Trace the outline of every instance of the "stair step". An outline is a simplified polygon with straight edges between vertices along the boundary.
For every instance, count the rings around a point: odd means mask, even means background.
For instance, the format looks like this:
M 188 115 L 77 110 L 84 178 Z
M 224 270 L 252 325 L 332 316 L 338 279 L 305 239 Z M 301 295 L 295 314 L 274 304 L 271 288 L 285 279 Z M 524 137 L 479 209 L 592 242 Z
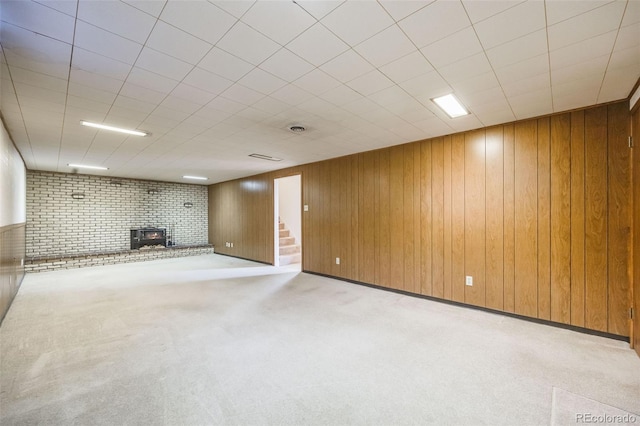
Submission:
M 283 222 L 279 222 L 279 228 L 280 230 L 284 229 L 285 225 Z
M 279 232 L 279 237 L 281 238 L 285 237 L 289 237 L 290 235 L 290 230 L 286 229 L 280 229 Z
M 295 237 L 288 236 L 290 237 L 283 237 L 279 239 L 279 246 L 284 246 L 293 245 L 295 242 Z
M 288 246 L 280 246 L 279 249 L 279 255 L 288 255 L 298 253 L 300 253 L 301 250 L 300 245 L 290 245 Z
M 300 263 L 301 261 L 301 255 L 302 254 L 298 253 L 297 254 L 287 255 L 283 255 L 279 256 L 279 266 L 283 266 L 291 264 Z

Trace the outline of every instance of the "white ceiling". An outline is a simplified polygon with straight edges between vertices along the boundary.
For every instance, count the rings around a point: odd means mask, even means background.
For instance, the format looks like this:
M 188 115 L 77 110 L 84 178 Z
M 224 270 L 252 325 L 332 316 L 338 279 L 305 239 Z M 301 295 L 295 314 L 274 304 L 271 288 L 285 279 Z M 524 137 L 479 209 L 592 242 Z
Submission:
M 1 0 L 1 111 L 9 131 L 30 169 L 70 172 L 69 162 L 105 166 L 110 170 L 96 174 L 180 182 L 184 174 L 207 176 L 209 183 L 431 137 L 626 98 L 640 75 L 640 0 L 601 1 L 481 1 L 477 0 L 447 1 L 183 1 L 143 0 L 111 1 L 39 0 Z M 473 114 L 451 120 L 430 101 L 433 97 L 454 92 Z M 81 127 L 80 119 L 149 131 L 152 135 L 141 138 Z M 279 163 L 249 157 L 252 152 L 283 158 Z M 291 124 L 303 124 L 308 130 L 303 134 L 293 134 L 286 129 Z

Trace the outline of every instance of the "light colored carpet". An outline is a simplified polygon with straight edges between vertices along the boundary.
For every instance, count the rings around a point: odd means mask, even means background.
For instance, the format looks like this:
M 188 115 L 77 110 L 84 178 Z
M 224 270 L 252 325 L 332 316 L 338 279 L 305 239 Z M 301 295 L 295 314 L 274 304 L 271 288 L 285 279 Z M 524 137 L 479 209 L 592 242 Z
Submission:
M 0 328 L 0 424 L 112 424 L 177 425 L 226 424 L 329 425 L 480 424 L 533 425 L 564 421 L 585 410 L 584 398 L 631 413 L 640 413 L 640 360 L 626 343 L 374 289 L 334 280 L 217 255 L 193 257 L 27 275 L 17 298 Z M 567 393 L 579 396 L 578 400 L 565 397 Z

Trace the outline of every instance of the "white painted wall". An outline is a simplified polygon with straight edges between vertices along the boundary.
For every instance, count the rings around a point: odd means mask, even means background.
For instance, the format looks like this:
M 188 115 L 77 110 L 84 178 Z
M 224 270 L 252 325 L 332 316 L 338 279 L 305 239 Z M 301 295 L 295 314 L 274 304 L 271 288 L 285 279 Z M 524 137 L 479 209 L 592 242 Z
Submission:
M 278 179 L 279 193 L 279 214 L 281 221 L 285 222 L 286 228 L 290 230 L 292 235 L 296 237 L 296 243 L 300 244 L 302 235 L 301 228 L 301 182 L 300 175 Z
M 21 157 L 10 139 L 4 124 L 0 122 L 0 227 L 20 223 L 26 222 L 26 169 Z

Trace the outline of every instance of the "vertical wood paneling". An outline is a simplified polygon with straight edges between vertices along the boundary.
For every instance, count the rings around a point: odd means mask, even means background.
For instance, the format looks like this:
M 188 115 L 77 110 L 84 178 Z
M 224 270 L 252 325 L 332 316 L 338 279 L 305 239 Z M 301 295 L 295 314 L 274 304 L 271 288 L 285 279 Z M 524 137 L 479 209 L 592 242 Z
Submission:
M 451 135 L 452 155 L 451 163 L 452 165 L 452 171 L 451 176 L 452 182 L 451 186 L 452 200 L 452 221 L 451 225 L 452 245 L 452 284 L 451 299 L 460 302 L 464 302 L 465 290 L 465 140 L 463 134 Z
M 504 249 L 504 310 L 508 312 L 515 312 L 515 143 L 514 124 L 504 126 L 503 130 L 504 140 Z
M 414 202 L 413 198 L 414 194 L 414 161 L 413 157 L 415 144 L 404 145 L 404 167 L 403 198 L 403 226 L 404 270 L 404 280 L 403 289 L 410 292 L 415 292 L 414 265 L 415 239 L 414 228 L 414 211 L 413 206 Z
M 473 277 L 473 286 L 465 286 L 465 303 L 481 306 L 485 306 L 485 261 L 486 251 L 485 214 L 486 210 L 485 199 L 485 130 L 465 133 L 465 249 L 465 275 Z
M 551 201 L 551 186 L 550 181 L 551 175 L 550 152 L 550 118 L 546 117 L 538 120 L 537 140 L 538 144 L 538 218 L 538 251 L 537 255 L 538 259 L 538 318 L 549 320 L 551 316 L 550 312 L 551 298 L 551 260 L 550 256 L 551 244 L 551 219 L 550 215 Z
M 444 297 L 444 147 L 443 138 L 438 138 L 433 140 L 432 145 L 432 243 L 432 296 L 440 298 Z
M 404 289 L 404 250 L 402 236 L 404 231 L 403 220 L 403 211 L 404 203 L 403 199 L 404 191 L 403 187 L 404 181 L 404 150 L 402 146 L 397 146 L 390 149 L 390 236 L 391 240 L 390 249 L 391 260 L 390 269 L 391 287 L 397 289 Z
M 586 206 L 585 213 L 586 284 L 585 289 L 585 327 L 602 331 L 607 331 L 607 277 L 608 273 L 607 262 L 608 255 L 607 234 L 607 106 L 585 111 L 585 202 Z
M 429 142 L 421 142 L 421 204 L 420 208 L 421 238 L 421 248 L 422 252 L 421 259 L 421 293 L 425 295 L 432 295 L 432 277 L 431 273 L 432 257 L 432 214 L 431 210 L 432 202 L 432 165 L 431 150 L 432 144 Z
M 452 145 L 450 136 L 443 137 L 444 166 L 443 170 L 444 188 L 444 203 L 443 207 L 444 219 L 443 223 L 444 227 L 444 262 L 443 277 L 444 283 L 443 298 L 450 300 L 452 296 L 452 189 Z
M 571 112 L 571 325 L 585 326 L 585 172 L 584 111 Z
M 537 288 L 537 269 L 538 265 L 537 254 L 537 154 L 537 124 L 535 120 L 515 123 L 515 313 L 532 317 L 536 317 L 538 313 Z
M 569 324 L 571 319 L 570 313 L 571 297 L 571 127 L 570 114 L 551 116 L 551 215 L 551 321 Z
M 500 310 L 504 309 L 504 196 L 504 173 L 503 128 L 500 126 L 487 129 L 486 134 L 486 208 L 485 212 L 486 222 L 486 307 Z
M 390 266 L 391 258 L 390 252 L 391 248 L 390 219 L 390 149 L 380 150 L 379 156 L 380 168 L 379 172 L 380 192 L 380 217 L 378 218 L 380 226 L 380 247 L 381 259 L 379 285 L 387 287 L 391 287 L 391 270 Z
M 635 313 L 631 327 L 630 341 L 637 354 L 640 355 L 640 148 L 634 148 L 640 145 L 640 107 L 634 111 L 632 116 L 631 131 L 635 146 L 632 151 L 632 170 L 633 178 L 632 182 L 633 192 L 632 210 L 633 214 L 632 222 L 633 226 L 632 271 L 633 283 L 631 290 L 632 305 Z
M 608 240 L 608 304 L 607 308 L 608 318 L 608 332 L 620 335 L 629 335 L 629 329 L 628 316 L 625 311 L 631 306 L 629 296 L 630 292 L 629 255 L 631 248 L 631 210 L 630 206 L 631 192 L 631 171 L 630 167 L 631 151 L 628 146 L 629 126 L 630 122 L 624 113 L 627 108 L 625 104 L 616 104 L 608 106 L 608 130 L 607 134 L 608 146 Z
M 273 179 L 299 173 L 303 175 L 303 200 L 310 208 L 303 216 L 303 262 L 307 270 L 525 315 L 625 335 L 629 333 L 626 316 L 629 303 L 631 200 L 630 152 L 626 147 L 629 113 L 621 103 L 426 140 L 213 185 L 209 192 L 210 236 L 218 252 L 268 262 L 273 260 Z M 474 277 L 474 287 L 464 286 L 466 274 Z M 234 248 L 223 247 L 225 240 L 234 242 Z M 335 265 L 335 257 L 341 257 L 341 265 Z

